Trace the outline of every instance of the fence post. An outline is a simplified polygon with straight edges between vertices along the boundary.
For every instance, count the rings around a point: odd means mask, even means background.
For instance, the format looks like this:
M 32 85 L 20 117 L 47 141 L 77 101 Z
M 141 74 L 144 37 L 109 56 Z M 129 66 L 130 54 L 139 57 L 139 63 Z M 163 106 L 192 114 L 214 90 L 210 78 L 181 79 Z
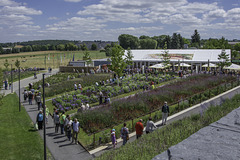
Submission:
M 133 119 L 132 120 L 132 132 L 134 132 Z
M 200 94 L 200 104 L 201 102 L 201 92 Z
M 95 148 L 95 131 L 94 134 L 93 141 L 93 145 Z
M 180 107 L 179 102 L 178 100 L 178 111 L 180 111 Z

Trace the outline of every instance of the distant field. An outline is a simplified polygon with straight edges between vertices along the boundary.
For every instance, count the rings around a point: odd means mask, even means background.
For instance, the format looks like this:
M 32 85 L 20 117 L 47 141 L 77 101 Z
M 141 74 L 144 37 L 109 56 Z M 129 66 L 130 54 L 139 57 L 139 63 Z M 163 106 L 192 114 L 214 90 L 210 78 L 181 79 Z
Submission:
M 80 60 L 82 60 L 83 55 L 84 51 L 40 51 L 36 52 L 26 52 L 15 54 L 10 54 L 0 55 L 0 68 L 4 68 L 5 59 L 8 59 L 8 63 L 13 65 L 14 68 L 15 66 L 15 62 L 17 59 L 20 60 L 20 66 L 24 68 L 34 67 L 45 68 L 45 55 L 46 57 L 46 68 L 50 67 L 53 68 L 57 68 L 62 65 L 67 65 L 69 61 L 73 59 L 73 55 L 74 55 L 74 59 L 75 61 Z M 89 51 L 91 59 L 99 59 L 106 58 L 105 53 L 106 52 L 93 51 Z

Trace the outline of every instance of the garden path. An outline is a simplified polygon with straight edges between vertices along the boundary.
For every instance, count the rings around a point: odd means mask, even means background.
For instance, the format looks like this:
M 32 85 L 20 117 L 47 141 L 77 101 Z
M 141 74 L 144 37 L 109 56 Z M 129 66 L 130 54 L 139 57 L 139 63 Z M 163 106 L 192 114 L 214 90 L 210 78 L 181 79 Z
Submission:
M 86 160 L 93 158 L 92 157 L 81 145 L 70 144 L 71 141 L 68 141 L 66 136 L 59 133 L 55 133 L 55 131 L 53 121 L 51 117 L 49 117 L 49 122 L 46 126 L 46 144 L 52 155 L 54 159 L 59 160 L 64 160 L 68 159 L 75 160 L 81 159 Z M 42 79 L 42 73 L 37 75 L 37 79 L 34 79 L 33 76 L 22 80 L 20 81 L 20 88 L 21 86 L 20 92 L 21 100 L 22 104 L 25 108 L 30 117 L 34 124 L 36 121 L 36 117 L 38 113 L 37 105 L 33 101 L 33 105 L 29 105 L 28 102 L 23 102 L 23 98 L 22 93 L 24 91 L 24 87 L 28 86 L 29 83 L 38 81 Z M 19 89 L 18 84 L 19 82 L 14 82 L 13 85 L 13 91 L 17 93 L 18 97 L 19 95 Z M 6 95 L 11 93 L 11 90 L 1 90 L 0 93 L 4 93 Z M 58 69 L 53 69 L 51 73 L 52 74 L 56 74 L 58 71 Z M 43 129 L 42 131 L 38 131 L 41 137 L 43 138 Z M 44 76 L 47 77 L 48 75 Z

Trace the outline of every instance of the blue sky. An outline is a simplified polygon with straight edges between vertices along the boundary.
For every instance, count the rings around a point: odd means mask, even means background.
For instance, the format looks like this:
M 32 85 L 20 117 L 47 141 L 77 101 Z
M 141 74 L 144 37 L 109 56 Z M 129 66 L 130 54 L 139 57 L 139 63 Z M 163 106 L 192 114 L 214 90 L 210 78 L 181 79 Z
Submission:
M 0 0 L 0 43 L 25 41 L 34 40 L 57 39 L 74 40 L 104 40 L 117 41 L 119 34 L 130 34 L 138 37 L 142 35 L 155 36 L 166 34 L 171 35 L 176 32 L 181 34 L 184 38 L 190 38 L 196 28 L 203 39 L 214 38 L 221 38 L 222 36 L 230 40 L 235 39 L 240 39 L 240 0 L 204 0 L 200 1 L 194 0 Z

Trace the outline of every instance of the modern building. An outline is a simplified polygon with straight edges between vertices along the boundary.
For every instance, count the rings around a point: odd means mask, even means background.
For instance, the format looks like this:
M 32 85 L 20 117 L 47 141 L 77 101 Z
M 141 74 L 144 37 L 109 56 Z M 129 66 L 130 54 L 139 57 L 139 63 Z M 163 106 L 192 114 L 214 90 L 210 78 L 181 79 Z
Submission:
M 132 54 L 134 58 L 133 59 L 134 65 L 131 67 L 136 68 L 148 67 L 162 62 L 163 62 L 163 55 L 166 51 L 169 53 L 170 57 L 170 63 L 174 65 L 179 63 L 186 63 L 191 65 L 191 69 L 192 68 L 194 67 L 201 71 L 203 65 L 209 62 L 215 64 L 219 62 L 218 58 L 219 54 L 221 54 L 223 50 L 221 49 L 190 49 L 178 50 L 170 49 L 168 50 L 131 50 Z M 229 55 L 230 60 L 231 58 L 231 51 L 230 49 L 226 49 L 225 51 L 227 55 Z M 127 52 L 128 51 L 125 51 L 125 56 Z

